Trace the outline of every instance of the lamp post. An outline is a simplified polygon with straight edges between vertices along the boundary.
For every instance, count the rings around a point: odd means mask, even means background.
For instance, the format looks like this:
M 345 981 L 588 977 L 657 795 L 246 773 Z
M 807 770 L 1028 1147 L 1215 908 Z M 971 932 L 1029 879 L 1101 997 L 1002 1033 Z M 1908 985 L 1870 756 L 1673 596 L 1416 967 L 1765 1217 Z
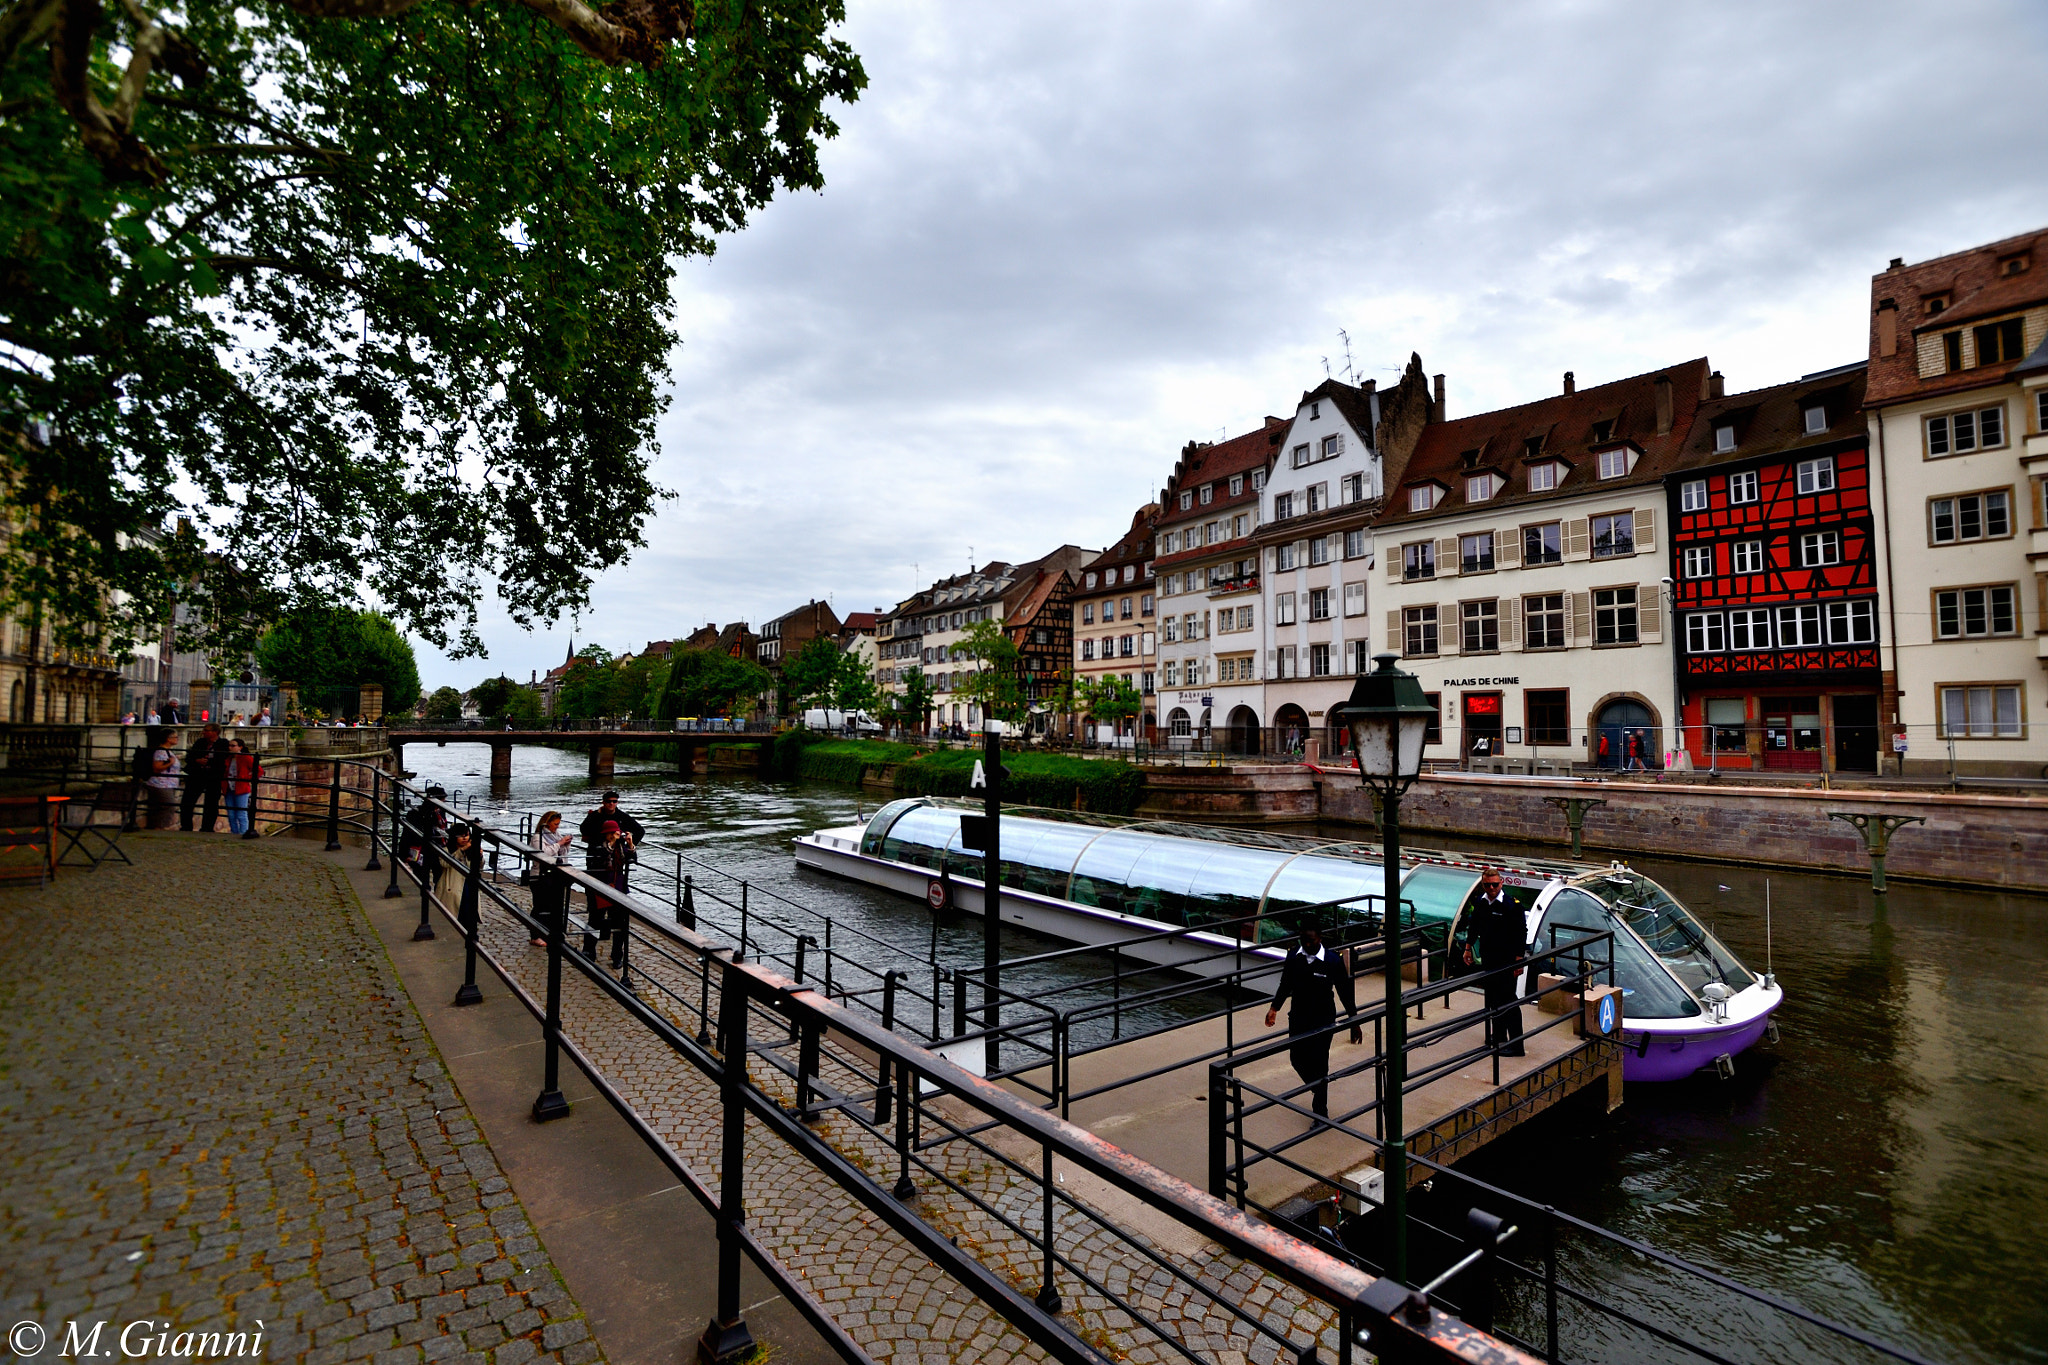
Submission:
M 1397 1283 L 1407 1283 L 1405 1210 L 1408 1184 L 1402 1102 L 1405 1079 L 1405 1034 L 1400 967 L 1401 928 L 1400 895 L 1399 799 L 1418 775 L 1428 727 L 1436 712 L 1414 675 L 1396 669 L 1397 655 L 1375 655 L 1376 669 L 1358 676 L 1351 698 L 1339 712 L 1351 733 L 1362 784 L 1380 794 L 1382 810 L 1384 899 L 1385 1057 L 1386 1090 L 1382 1097 L 1386 1137 L 1383 1147 L 1386 1210 L 1390 1226 L 1389 1274 Z

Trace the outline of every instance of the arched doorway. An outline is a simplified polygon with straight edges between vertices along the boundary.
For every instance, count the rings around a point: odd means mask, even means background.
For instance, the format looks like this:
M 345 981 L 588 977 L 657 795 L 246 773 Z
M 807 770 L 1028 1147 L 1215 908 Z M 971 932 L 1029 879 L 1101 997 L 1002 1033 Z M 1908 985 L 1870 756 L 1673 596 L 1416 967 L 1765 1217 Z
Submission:
M 1228 750 L 1234 754 L 1246 754 L 1258 752 L 1259 722 L 1257 714 L 1247 706 L 1240 705 L 1233 708 L 1228 719 Z
M 1169 735 L 1173 738 L 1184 739 L 1191 737 L 1193 729 L 1192 718 L 1186 709 L 1176 706 L 1168 714 Z
M 1653 768 L 1658 766 L 1658 724 L 1650 708 L 1641 702 L 1630 699 L 1619 699 L 1609 702 L 1600 709 L 1595 720 L 1593 742 L 1595 763 L 1604 768 Z
M 1302 707 L 1291 702 L 1278 708 L 1273 716 L 1274 746 L 1279 752 L 1292 752 L 1302 747 L 1311 732 L 1308 718 Z

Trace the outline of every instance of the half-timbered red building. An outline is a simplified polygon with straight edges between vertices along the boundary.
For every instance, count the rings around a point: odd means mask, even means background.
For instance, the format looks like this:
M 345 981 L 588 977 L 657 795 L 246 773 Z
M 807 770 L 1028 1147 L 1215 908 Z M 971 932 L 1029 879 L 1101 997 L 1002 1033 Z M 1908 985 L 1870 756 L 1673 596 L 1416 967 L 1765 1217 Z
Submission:
M 1687 750 L 1695 766 L 1740 769 L 1876 771 L 1884 687 L 1879 650 L 1878 592 L 1866 425 L 1861 410 L 1866 374 L 1862 363 L 1776 387 L 1711 399 L 1700 407 L 1677 469 L 1668 478 L 1676 666 Z

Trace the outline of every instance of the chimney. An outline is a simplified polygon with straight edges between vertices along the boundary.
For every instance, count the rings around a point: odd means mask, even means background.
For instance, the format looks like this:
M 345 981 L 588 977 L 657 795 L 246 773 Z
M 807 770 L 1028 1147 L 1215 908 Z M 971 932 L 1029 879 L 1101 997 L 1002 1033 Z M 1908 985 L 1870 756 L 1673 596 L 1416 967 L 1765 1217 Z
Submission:
M 1574 372 L 1567 370 L 1563 376 L 1563 394 L 1568 396 L 1574 394 L 1576 386 Z
M 1442 422 L 1446 420 L 1445 375 L 1441 373 L 1434 376 L 1434 398 L 1431 414 L 1431 421 Z
M 1656 425 L 1657 435 L 1667 435 L 1671 432 L 1674 421 L 1673 398 L 1673 387 L 1669 376 L 1660 376 L 1655 380 Z
M 1717 370 L 1710 373 L 1707 380 L 1707 392 L 1706 397 L 1711 400 L 1717 400 L 1725 397 L 1725 381 L 1722 372 Z
M 1886 298 L 1881 300 L 1878 306 L 1876 321 L 1878 354 L 1882 357 L 1895 356 L 1898 350 L 1898 309 L 1894 299 Z
M 1904 264 L 1903 257 L 1895 257 L 1890 260 L 1888 269 L 1893 270 L 1903 269 Z

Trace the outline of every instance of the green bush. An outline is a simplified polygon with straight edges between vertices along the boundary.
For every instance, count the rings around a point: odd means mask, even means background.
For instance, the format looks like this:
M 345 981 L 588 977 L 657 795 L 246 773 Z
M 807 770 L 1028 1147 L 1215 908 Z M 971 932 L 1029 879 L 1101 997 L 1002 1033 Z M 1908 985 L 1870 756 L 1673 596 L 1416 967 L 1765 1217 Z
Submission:
M 782 769 L 797 777 L 858 784 L 869 766 L 894 766 L 894 788 L 899 795 L 970 796 L 972 772 L 979 753 L 961 750 L 939 750 L 920 755 L 912 745 L 875 741 L 827 740 L 817 737 L 793 749 L 799 756 L 793 769 Z M 1010 753 L 1004 759 L 1013 776 L 1004 795 L 1007 803 L 1127 815 L 1135 812 L 1142 799 L 1145 782 L 1143 770 L 1121 761 L 1080 759 L 1061 755 Z

